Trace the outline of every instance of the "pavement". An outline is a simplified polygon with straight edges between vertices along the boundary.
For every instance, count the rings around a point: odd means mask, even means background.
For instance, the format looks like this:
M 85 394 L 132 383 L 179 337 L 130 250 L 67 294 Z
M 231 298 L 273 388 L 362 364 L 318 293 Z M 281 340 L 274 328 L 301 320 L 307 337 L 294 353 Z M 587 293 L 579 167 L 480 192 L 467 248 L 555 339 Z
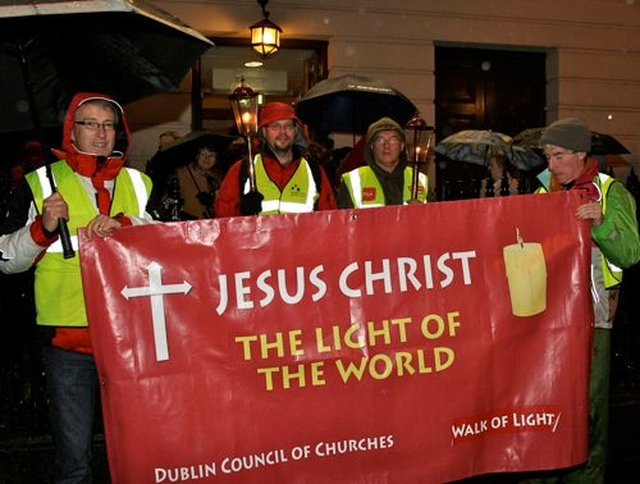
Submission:
M 53 462 L 52 457 L 52 445 L 44 410 L 39 408 L 31 401 L 17 405 L 10 409 L 5 408 L 0 419 L 0 484 L 24 483 L 35 484 L 51 482 Z M 610 431 L 611 429 L 609 474 L 606 484 L 636 484 L 640 482 L 640 372 L 630 370 L 616 377 L 612 382 Z M 94 484 L 109 484 L 109 480 L 104 435 L 98 423 L 94 439 Z M 519 481 L 511 476 L 494 476 L 466 479 L 463 483 L 504 484 L 514 484 Z

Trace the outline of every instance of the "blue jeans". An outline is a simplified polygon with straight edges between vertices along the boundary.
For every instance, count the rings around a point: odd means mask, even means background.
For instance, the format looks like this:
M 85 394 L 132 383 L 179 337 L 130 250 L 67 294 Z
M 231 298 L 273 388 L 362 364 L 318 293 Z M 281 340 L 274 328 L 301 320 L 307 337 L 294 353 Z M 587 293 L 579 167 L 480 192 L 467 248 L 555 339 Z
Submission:
M 91 355 L 68 351 L 49 346 L 42 349 L 42 356 L 48 392 L 55 464 L 54 482 L 58 484 L 92 483 L 91 463 L 94 419 L 98 378 L 94 361 Z

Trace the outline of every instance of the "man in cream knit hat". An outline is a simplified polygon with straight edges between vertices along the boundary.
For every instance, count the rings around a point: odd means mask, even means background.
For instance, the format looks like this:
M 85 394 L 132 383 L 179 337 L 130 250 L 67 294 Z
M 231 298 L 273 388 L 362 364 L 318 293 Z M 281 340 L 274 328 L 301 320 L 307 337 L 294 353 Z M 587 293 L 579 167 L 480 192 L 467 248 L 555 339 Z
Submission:
M 422 173 L 418 174 L 417 200 L 412 200 L 413 167 L 408 167 L 404 132 L 400 125 L 389 117 L 383 117 L 370 125 L 367 132 L 363 156 L 366 164 L 342 175 L 337 197 L 339 208 L 371 208 L 389 205 L 400 205 L 410 203 L 426 203 L 428 191 L 428 180 L 426 174 Z

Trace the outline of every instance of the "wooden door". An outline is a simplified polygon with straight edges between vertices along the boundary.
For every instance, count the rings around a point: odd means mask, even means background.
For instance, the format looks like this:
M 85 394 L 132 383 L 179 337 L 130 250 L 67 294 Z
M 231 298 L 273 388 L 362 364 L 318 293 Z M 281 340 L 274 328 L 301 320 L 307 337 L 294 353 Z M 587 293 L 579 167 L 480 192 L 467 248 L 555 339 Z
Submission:
M 544 126 L 545 120 L 545 53 L 450 47 L 436 47 L 435 55 L 436 79 L 436 136 L 438 141 L 453 133 L 468 129 L 489 129 L 513 136 L 526 128 Z M 436 170 L 437 183 L 436 196 L 441 200 L 472 198 L 477 196 L 480 179 L 486 176 L 486 167 L 462 162 L 454 162 L 438 156 Z

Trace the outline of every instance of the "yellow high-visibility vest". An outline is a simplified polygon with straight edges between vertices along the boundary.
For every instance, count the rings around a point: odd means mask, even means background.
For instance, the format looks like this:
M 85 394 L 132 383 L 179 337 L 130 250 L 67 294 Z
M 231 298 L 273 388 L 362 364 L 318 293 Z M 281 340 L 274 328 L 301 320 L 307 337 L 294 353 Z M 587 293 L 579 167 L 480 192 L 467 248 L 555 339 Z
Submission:
M 342 175 L 342 178 L 349 192 L 355 208 L 371 208 L 385 206 L 384 192 L 373 170 L 368 166 L 363 166 Z M 411 189 L 413 178 L 413 168 L 405 167 L 403 175 L 404 179 L 403 190 L 403 201 L 405 205 L 410 201 L 412 196 Z M 419 173 L 418 180 L 418 201 L 422 203 L 427 203 L 428 183 L 428 177 L 423 173 Z
M 87 321 L 79 261 L 77 231 L 79 227 L 85 227 L 99 212 L 78 177 L 64 160 L 51 164 L 51 171 L 57 188 L 66 201 L 69 211 L 68 227 L 76 254 L 73 258 L 65 259 L 62 253 L 62 246 L 59 240 L 48 247 L 43 257 L 38 262 L 35 269 L 35 298 L 37 317 L 37 324 L 49 326 L 69 326 L 76 327 L 87 326 Z M 124 167 L 115 179 L 116 188 L 111 206 L 111 214 L 128 213 L 143 216 L 151 187 L 150 179 L 138 171 Z M 26 175 L 26 179 L 31 189 L 36 207 L 40 210 L 44 200 L 52 193 L 44 166 L 37 170 Z
M 282 190 L 270 179 L 266 171 L 261 155 L 257 154 L 254 159 L 255 174 L 258 191 L 263 195 L 261 215 L 269 215 L 285 213 L 307 213 L 313 211 L 315 203 L 319 197 L 319 189 L 316 185 L 312 170 L 306 159 L 302 158 L 294 174 Z M 249 193 L 249 181 L 247 180 L 244 186 L 244 193 Z

